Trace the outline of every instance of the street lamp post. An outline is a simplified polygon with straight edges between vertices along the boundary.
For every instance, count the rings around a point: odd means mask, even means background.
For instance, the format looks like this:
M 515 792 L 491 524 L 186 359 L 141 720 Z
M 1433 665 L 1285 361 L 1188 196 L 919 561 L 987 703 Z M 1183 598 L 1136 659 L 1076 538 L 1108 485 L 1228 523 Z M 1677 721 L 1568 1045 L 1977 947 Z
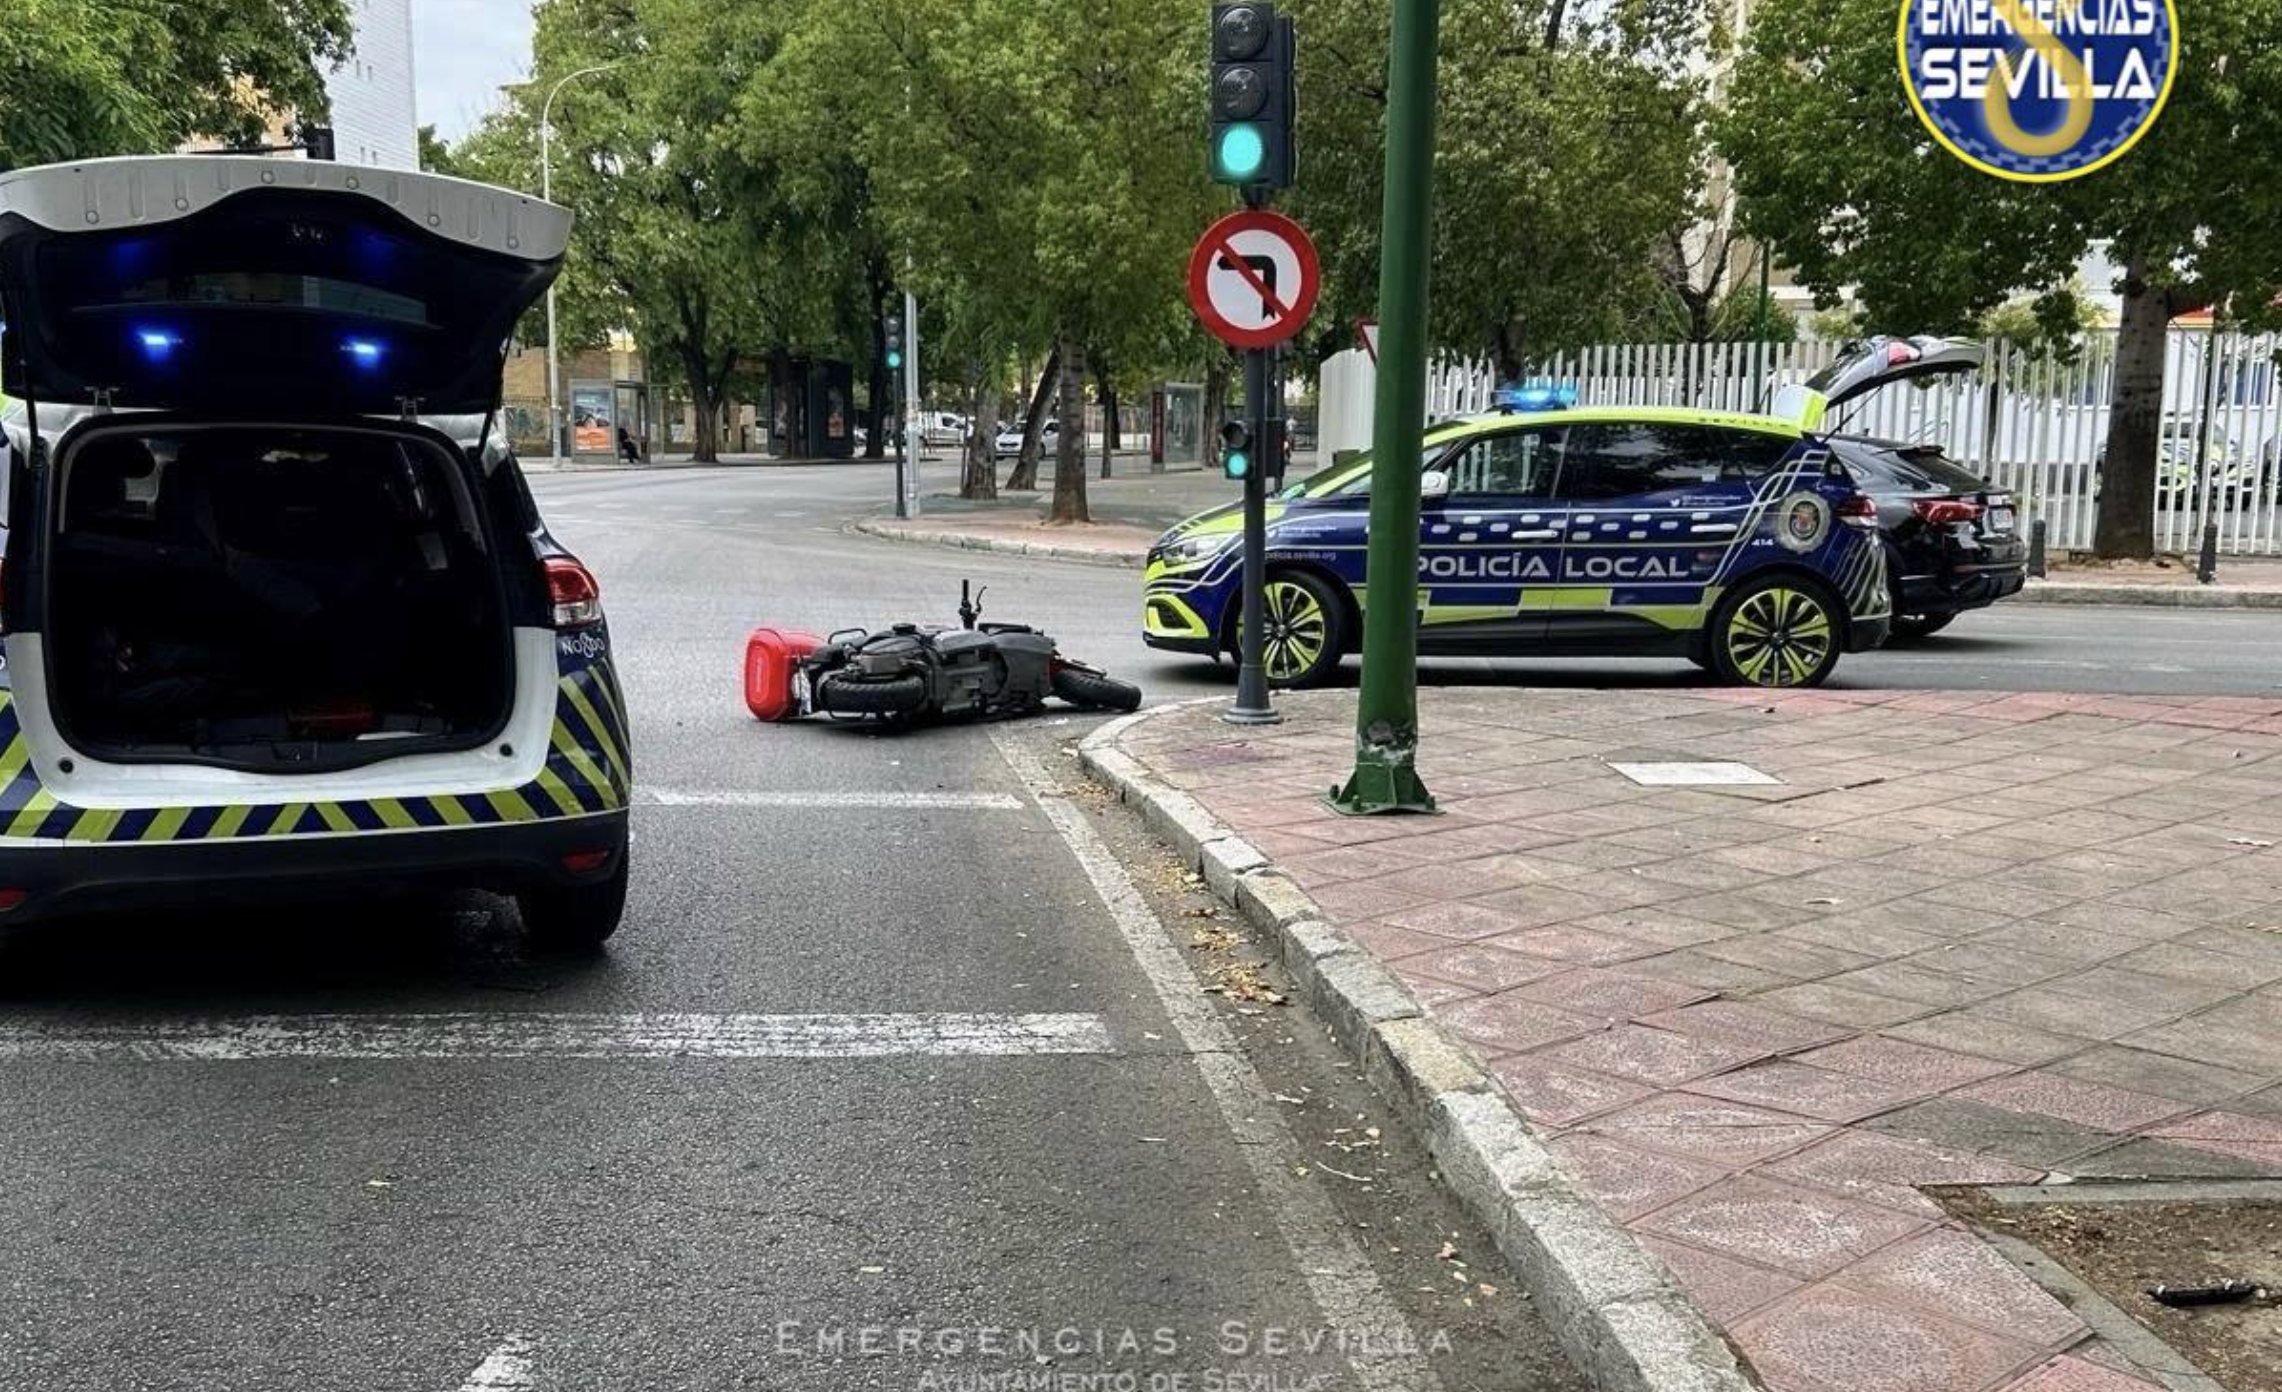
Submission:
M 570 452 L 569 428 L 561 403 L 560 362 L 556 315 L 556 291 L 550 281 L 545 305 L 548 346 L 548 410 L 553 461 L 560 465 Z M 556 98 L 567 84 L 575 79 L 600 73 L 622 66 L 622 61 L 594 65 L 571 72 L 554 83 L 542 105 L 540 132 L 542 160 L 541 200 L 551 202 L 551 109 Z

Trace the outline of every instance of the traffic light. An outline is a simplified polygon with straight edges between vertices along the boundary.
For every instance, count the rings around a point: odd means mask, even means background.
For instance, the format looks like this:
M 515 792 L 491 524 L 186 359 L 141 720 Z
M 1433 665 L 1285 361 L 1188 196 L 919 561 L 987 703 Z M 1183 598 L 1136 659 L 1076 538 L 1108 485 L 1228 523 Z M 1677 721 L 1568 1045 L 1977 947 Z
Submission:
M 891 314 L 882 318 L 882 335 L 885 346 L 885 363 L 890 370 L 899 370 L 903 364 L 903 322 L 900 315 Z
M 1292 133 L 1295 104 L 1293 72 L 1294 45 L 1292 25 L 1270 3 L 1220 3 L 1213 6 L 1210 79 L 1209 164 L 1215 182 L 1247 188 L 1274 189 L 1290 185 L 1294 171 Z
M 1220 431 L 1224 475 L 1231 480 L 1242 480 L 1248 477 L 1253 467 L 1254 444 L 1250 427 L 1244 421 L 1232 420 L 1223 424 Z

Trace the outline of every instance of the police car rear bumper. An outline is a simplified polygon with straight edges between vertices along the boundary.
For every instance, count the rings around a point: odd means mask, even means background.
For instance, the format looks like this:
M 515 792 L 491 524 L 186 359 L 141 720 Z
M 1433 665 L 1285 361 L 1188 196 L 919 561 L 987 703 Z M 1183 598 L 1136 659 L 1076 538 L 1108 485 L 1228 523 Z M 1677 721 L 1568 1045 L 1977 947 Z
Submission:
M 424 889 L 484 889 L 508 893 L 600 882 L 615 873 L 627 852 L 628 814 L 622 809 L 588 816 L 486 826 L 256 840 L 74 846 L 0 846 L 0 902 L 23 895 L 13 908 L 0 912 L 0 932 L 47 918 L 135 909 L 270 899 L 346 900 L 369 894 Z

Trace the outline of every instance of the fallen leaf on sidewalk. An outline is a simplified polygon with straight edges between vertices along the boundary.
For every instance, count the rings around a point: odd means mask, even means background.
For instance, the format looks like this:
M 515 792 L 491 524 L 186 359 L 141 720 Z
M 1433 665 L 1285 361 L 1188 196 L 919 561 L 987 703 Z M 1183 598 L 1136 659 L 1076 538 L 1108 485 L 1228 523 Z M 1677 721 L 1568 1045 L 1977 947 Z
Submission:
M 1837 898 L 1825 897 L 1816 897 L 1804 901 L 1805 906 L 1839 906 L 1843 901 Z
M 2269 848 L 2276 845 L 2275 841 L 2248 837 L 2230 837 L 2227 844 L 2256 848 Z
M 1286 997 L 1269 986 L 1259 965 L 1238 962 L 1224 965 L 1214 970 L 1211 977 L 1212 983 L 1205 988 L 1207 993 L 1222 994 L 1232 1001 L 1282 1005 L 1286 1003 Z
M 1445 1241 L 1440 1247 L 1436 1255 L 1439 1260 L 1453 1260 L 1457 1258 L 1458 1250 L 1453 1243 Z
M 1314 1162 L 1316 1168 L 1330 1174 L 1358 1183 L 1368 1185 L 1374 1182 L 1370 1178 L 1332 1167 L 1319 1162 Z

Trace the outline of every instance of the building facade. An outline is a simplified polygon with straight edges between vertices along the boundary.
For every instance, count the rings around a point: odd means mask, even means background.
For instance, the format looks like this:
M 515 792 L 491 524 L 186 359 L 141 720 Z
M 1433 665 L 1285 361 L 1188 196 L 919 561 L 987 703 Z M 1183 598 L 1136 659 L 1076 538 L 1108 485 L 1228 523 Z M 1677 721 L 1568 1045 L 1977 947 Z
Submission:
M 356 49 L 349 60 L 327 78 L 337 161 L 344 163 L 408 170 L 418 169 L 411 0 L 350 0 Z

